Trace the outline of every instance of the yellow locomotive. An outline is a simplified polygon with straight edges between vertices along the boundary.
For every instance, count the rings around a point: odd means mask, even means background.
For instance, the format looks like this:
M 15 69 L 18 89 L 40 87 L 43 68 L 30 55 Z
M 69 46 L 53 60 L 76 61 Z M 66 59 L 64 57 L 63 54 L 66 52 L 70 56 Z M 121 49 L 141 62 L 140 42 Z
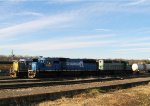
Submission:
M 13 61 L 12 66 L 10 69 L 10 76 L 13 78 L 17 77 L 18 70 L 19 64 L 18 66 L 18 61 Z
M 20 61 L 13 61 L 12 66 L 10 69 L 10 75 L 12 78 L 21 77 L 26 78 L 27 76 L 29 79 L 32 73 L 28 72 L 30 67 L 31 67 L 31 63 L 30 65 L 31 60 L 23 59 L 18 60 Z

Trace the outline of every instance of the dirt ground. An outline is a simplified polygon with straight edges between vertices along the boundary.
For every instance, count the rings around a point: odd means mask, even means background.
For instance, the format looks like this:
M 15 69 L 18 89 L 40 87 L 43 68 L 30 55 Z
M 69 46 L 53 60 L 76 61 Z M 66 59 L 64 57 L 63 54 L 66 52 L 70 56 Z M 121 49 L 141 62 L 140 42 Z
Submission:
M 49 101 L 40 103 L 38 106 L 150 106 L 150 84 L 144 86 L 140 86 L 132 88 L 121 90 L 117 90 L 113 92 L 107 92 L 107 93 L 100 90 L 96 89 L 91 90 L 87 93 L 77 95 L 72 98 L 67 98 L 63 97 L 60 99 L 53 101 Z

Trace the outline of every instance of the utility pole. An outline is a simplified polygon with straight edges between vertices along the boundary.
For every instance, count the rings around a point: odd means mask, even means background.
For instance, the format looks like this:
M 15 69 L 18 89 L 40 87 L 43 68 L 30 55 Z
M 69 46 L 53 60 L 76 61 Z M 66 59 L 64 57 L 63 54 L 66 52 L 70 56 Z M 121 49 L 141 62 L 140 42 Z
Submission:
M 12 60 L 13 61 L 14 60 L 14 56 L 15 56 L 13 52 L 13 48 L 11 54 Z

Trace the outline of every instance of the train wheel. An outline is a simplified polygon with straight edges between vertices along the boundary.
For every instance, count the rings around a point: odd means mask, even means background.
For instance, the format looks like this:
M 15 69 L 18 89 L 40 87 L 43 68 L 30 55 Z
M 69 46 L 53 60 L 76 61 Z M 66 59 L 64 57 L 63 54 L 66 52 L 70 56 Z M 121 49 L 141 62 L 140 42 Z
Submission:
M 28 73 L 28 78 L 35 78 L 36 74 L 36 72 L 30 71 Z

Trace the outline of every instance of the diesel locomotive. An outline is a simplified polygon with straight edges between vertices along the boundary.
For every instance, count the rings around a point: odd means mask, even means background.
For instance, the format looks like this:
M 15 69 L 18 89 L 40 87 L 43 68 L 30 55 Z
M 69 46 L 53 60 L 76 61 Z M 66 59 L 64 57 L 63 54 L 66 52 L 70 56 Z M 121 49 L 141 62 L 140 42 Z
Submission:
M 11 72 L 15 75 L 19 77 L 21 76 L 25 76 L 29 78 L 40 77 L 53 77 L 72 76 L 76 76 L 95 75 L 115 75 L 128 74 L 132 74 L 132 69 L 131 65 L 129 65 L 127 61 L 118 60 L 100 59 L 78 59 L 64 58 L 60 58 L 40 57 L 40 58 L 29 60 L 22 60 L 18 61 L 17 65 L 13 65 L 14 68 L 13 69 Z
M 13 61 L 13 64 L 11 69 L 10 70 L 10 75 L 12 78 L 19 77 L 28 77 L 29 76 L 28 73 L 29 75 L 28 69 L 29 69 L 31 65 L 28 64 L 32 64 L 32 59 L 21 59 L 18 61 Z

